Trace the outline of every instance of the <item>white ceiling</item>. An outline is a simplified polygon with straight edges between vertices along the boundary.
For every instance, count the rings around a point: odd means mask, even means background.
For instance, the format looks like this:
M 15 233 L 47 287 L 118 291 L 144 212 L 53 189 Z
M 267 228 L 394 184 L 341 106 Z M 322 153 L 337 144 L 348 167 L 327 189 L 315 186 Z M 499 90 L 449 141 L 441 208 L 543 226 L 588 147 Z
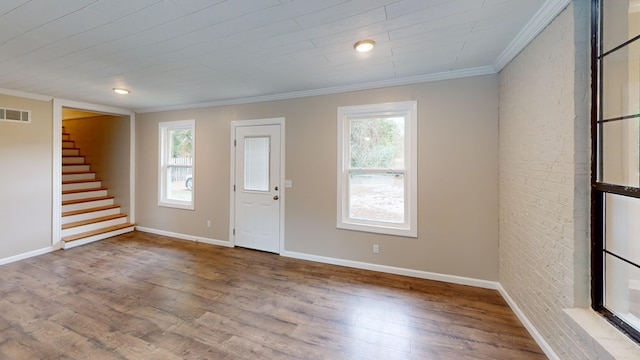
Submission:
M 0 0 L 0 88 L 73 100 L 143 111 L 176 108 L 199 104 L 223 104 L 275 99 L 489 73 L 497 72 L 567 4 L 566 0 L 116 0 Z M 370 53 L 363 55 L 353 51 L 353 44 L 360 39 L 374 39 L 378 46 Z M 119 96 L 111 91 L 115 86 L 132 90 L 131 95 Z

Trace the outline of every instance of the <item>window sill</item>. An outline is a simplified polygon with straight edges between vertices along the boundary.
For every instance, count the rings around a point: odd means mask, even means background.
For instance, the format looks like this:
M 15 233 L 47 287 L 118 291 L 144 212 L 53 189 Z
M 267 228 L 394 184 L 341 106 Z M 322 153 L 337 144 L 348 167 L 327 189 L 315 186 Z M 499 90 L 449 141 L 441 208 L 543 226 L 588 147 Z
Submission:
M 598 359 L 608 359 L 627 360 L 640 359 L 640 346 L 634 342 L 594 311 L 588 308 L 572 308 L 564 310 L 565 315 L 568 320 L 568 324 L 579 336 L 584 342 L 591 345 L 598 355 Z
M 417 229 L 407 229 L 388 227 L 377 225 L 366 225 L 354 223 L 346 222 L 338 222 L 336 226 L 339 229 L 357 231 L 378 234 L 405 237 L 413 238 L 417 238 Z
M 193 204 L 184 204 L 165 202 L 158 202 L 158 206 L 161 207 L 178 209 L 187 210 L 191 210 L 191 211 L 195 210 L 195 208 Z

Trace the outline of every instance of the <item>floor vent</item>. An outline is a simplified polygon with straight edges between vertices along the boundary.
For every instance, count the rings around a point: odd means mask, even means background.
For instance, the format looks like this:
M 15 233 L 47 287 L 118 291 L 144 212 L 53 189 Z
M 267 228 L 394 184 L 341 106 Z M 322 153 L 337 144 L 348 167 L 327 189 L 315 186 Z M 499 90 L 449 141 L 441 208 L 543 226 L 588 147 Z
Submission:
M 26 123 L 31 123 L 31 111 L 27 110 L 14 109 L 4 108 L 0 108 L 0 121 L 6 121 Z

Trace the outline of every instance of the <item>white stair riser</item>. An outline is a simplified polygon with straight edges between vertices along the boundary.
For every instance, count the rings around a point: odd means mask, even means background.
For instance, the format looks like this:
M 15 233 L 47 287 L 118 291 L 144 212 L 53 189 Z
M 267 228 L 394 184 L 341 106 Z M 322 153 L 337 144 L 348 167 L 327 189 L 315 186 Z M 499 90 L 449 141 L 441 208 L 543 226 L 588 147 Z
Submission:
M 84 164 L 85 160 L 83 156 L 78 156 L 70 157 L 66 156 L 62 158 L 62 164 Z
M 120 214 L 120 208 L 112 208 L 114 209 L 109 209 L 74 215 L 67 216 L 63 216 L 61 223 L 62 225 L 75 222 L 87 220 L 100 217 Z
M 79 156 L 80 154 L 80 150 L 78 149 L 62 149 L 62 155 L 65 156 Z
M 133 225 L 132 227 L 116 230 L 109 232 L 101 234 L 96 235 L 78 240 L 70 242 L 63 242 L 62 246 L 64 250 L 65 249 L 70 249 L 70 248 L 82 245 L 101 240 L 118 235 L 119 235 L 134 231 Z
M 62 148 L 73 148 L 75 147 L 75 143 L 72 141 L 62 141 Z
M 66 181 L 85 180 L 91 180 L 95 179 L 95 173 L 83 173 L 81 174 L 63 174 L 62 177 L 62 181 Z
M 114 203 L 114 199 L 104 199 L 100 200 L 78 203 L 74 204 L 62 205 L 62 212 L 67 212 L 72 211 L 83 210 L 92 208 L 97 207 L 113 205 Z
M 76 190 L 85 189 L 97 188 L 101 187 L 101 181 L 93 181 L 91 182 L 84 182 L 80 183 L 64 184 L 62 186 L 62 191 Z
M 77 200 L 90 198 L 97 197 L 107 196 L 107 190 L 96 190 L 94 191 L 86 191 L 78 193 L 64 194 L 62 196 L 62 201 Z
M 90 171 L 90 165 L 62 165 L 62 171 L 63 173 L 72 172 L 81 172 Z
M 96 230 L 107 227 L 123 224 L 127 222 L 127 217 L 125 216 L 120 218 L 94 223 L 89 224 L 61 230 L 61 237 L 64 237 L 74 235 L 85 232 Z

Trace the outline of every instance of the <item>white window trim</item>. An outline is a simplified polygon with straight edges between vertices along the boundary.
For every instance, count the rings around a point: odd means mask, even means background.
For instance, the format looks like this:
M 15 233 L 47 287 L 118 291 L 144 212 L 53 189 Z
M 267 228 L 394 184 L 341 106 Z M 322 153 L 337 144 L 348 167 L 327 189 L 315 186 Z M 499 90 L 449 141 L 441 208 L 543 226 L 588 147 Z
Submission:
M 196 163 L 196 134 L 195 119 L 185 120 L 163 122 L 159 122 L 159 141 L 158 192 L 158 206 L 167 207 L 190 210 L 195 210 L 195 200 L 196 182 L 193 180 L 192 191 L 191 189 L 192 195 L 191 201 L 184 201 L 168 199 L 167 200 L 165 188 L 166 184 L 165 157 L 165 150 L 164 146 L 168 143 L 167 135 L 169 130 L 180 129 L 191 127 L 193 133 L 192 150 L 192 176 L 195 181 Z
M 337 143 L 338 147 L 337 156 L 337 228 L 351 230 L 417 238 L 417 101 L 406 101 L 380 104 L 338 107 L 337 112 Z M 374 115 L 388 115 L 396 113 L 406 113 L 405 128 L 405 191 L 405 216 L 406 222 L 402 224 L 366 221 L 348 218 L 348 182 L 349 146 L 348 141 L 349 117 L 354 117 Z

